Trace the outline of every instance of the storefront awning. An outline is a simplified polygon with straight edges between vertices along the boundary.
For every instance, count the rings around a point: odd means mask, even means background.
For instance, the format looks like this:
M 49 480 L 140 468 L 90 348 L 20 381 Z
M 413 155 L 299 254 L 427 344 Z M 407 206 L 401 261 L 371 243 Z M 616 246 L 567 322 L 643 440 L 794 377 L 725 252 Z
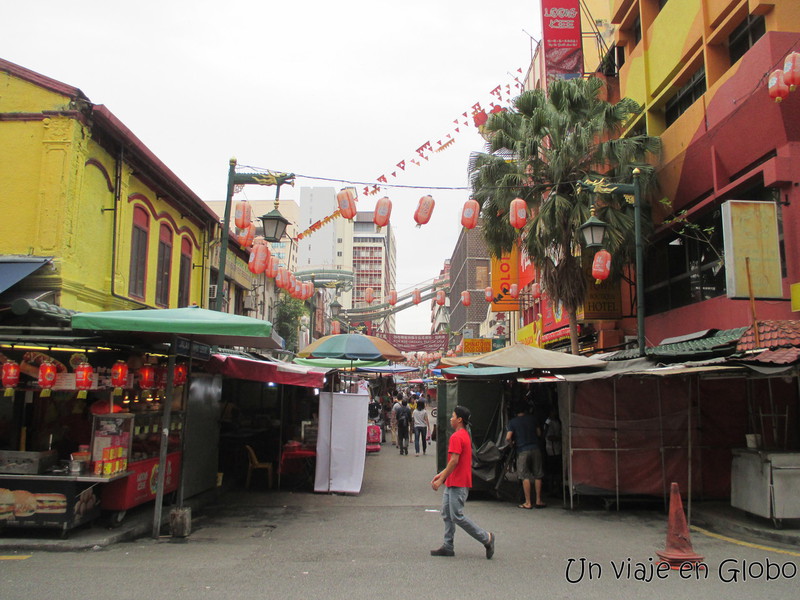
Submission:
M 0 258 L 0 293 L 2 293 L 52 260 L 50 257 L 19 256 L 3 255 Z
M 211 372 L 234 378 L 253 381 L 317 388 L 322 388 L 324 384 L 324 378 L 329 369 L 303 366 L 279 361 L 265 361 L 230 355 L 213 354 L 207 364 L 206 369 Z

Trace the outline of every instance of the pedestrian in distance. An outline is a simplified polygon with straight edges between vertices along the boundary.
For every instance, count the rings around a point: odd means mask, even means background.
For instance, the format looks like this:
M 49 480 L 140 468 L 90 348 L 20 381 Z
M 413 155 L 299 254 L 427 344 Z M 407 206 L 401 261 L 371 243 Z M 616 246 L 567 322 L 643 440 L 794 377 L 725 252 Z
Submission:
M 392 445 L 397 445 L 397 412 L 401 406 L 400 399 L 402 395 L 402 392 L 397 392 L 393 400 L 393 404 L 389 412 L 390 418 L 390 425 L 391 431 Z
M 484 530 L 463 514 L 464 507 L 472 482 L 472 442 L 467 428 L 469 424 L 470 412 L 466 407 L 456 406 L 450 418 L 450 424 L 454 431 L 450 438 L 448 446 L 448 462 L 444 469 L 435 476 L 431 482 L 431 487 L 435 491 L 444 484 L 441 514 L 445 525 L 443 546 L 429 552 L 433 556 L 451 557 L 455 555 L 454 548 L 455 527 L 457 525 L 484 546 L 487 559 L 491 559 L 495 550 L 495 534 Z
M 428 431 L 430 431 L 430 424 L 429 415 L 425 407 L 425 401 L 419 400 L 415 409 L 412 414 L 412 419 L 414 431 L 415 456 L 419 457 L 420 447 L 420 439 L 421 437 L 423 455 L 425 455 L 427 449 Z
M 403 398 L 401 405 L 396 414 L 397 424 L 398 447 L 399 447 L 401 455 L 408 455 L 408 448 L 412 414 L 407 404 L 407 400 Z
M 542 455 L 539 445 L 539 439 L 541 431 L 536 424 L 535 417 L 520 405 L 516 416 L 509 421 L 506 440 L 515 445 L 517 453 L 517 470 L 522 483 L 525 501 L 518 507 L 525 509 L 542 508 L 546 506 L 541 497 L 542 491 L 543 466 Z M 532 483 L 535 494 L 535 505 L 531 501 Z

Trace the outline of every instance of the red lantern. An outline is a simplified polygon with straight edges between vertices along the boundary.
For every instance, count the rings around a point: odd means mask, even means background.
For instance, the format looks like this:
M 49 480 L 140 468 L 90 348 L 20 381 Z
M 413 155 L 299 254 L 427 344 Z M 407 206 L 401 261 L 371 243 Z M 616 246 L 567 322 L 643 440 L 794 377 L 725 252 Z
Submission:
M 279 268 L 279 262 L 276 256 L 270 256 L 267 262 L 267 265 L 264 272 L 266 276 L 270 278 L 274 278 L 277 276 Z
M 86 398 L 87 394 L 86 392 L 92 387 L 93 381 L 93 369 L 90 364 L 83 362 L 76 366 L 74 370 L 75 374 L 75 383 L 76 387 L 79 391 L 78 398 Z
M 513 299 L 514 299 L 518 298 L 519 294 L 519 287 L 517 283 L 515 283 L 510 285 L 509 290 L 509 296 Z
M 341 329 L 340 328 L 340 323 L 338 320 L 334 320 L 331 324 L 331 333 L 332 335 L 336 335 L 340 334 Z
M 774 99 L 777 104 L 789 95 L 789 89 L 784 80 L 784 71 L 779 69 L 772 72 L 769 78 L 768 88 L 770 98 Z
M 2 383 L 5 389 L 4 396 L 9 397 L 14 395 L 14 388 L 18 385 L 20 377 L 20 365 L 11 359 L 3 364 L 2 371 Z
M 388 197 L 383 197 L 378 201 L 374 210 L 373 222 L 377 225 L 379 229 L 387 225 L 390 219 L 392 207 L 392 203 Z
M 114 387 L 113 396 L 120 396 L 122 393 L 122 388 L 126 387 L 128 378 L 128 368 L 127 363 L 119 359 L 112 367 L 111 372 L 111 382 Z
M 245 249 L 250 247 L 252 245 L 255 238 L 256 228 L 253 223 L 249 223 L 249 224 L 246 228 L 237 229 L 236 234 L 236 238 L 241 248 Z
M 598 284 L 603 280 L 607 279 L 610 273 L 611 255 L 608 251 L 603 249 L 597 252 L 595 255 L 592 266 L 592 276 L 596 279 Z
M 531 293 L 534 300 L 539 300 L 541 297 L 541 287 L 539 283 L 535 282 L 534 282 L 531 287 Z
M 462 291 L 461 294 L 461 301 L 463 306 L 468 307 L 471 305 L 471 295 L 469 291 Z
M 414 214 L 414 219 L 419 227 L 420 226 L 428 223 L 431 217 L 435 204 L 435 202 L 431 195 L 427 195 L 420 198 L 417 209 Z
M 357 212 L 357 208 L 356 204 L 357 196 L 355 188 L 343 188 L 337 195 L 337 200 L 341 216 L 347 219 L 353 219 Z
M 138 370 L 139 380 L 139 387 L 142 389 L 151 389 L 155 387 L 155 382 L 156 374 L 154 366 L 149 364 L 145 364 Z
M 397 292 L 394 290 L 389 291 L 388 300 L 389 305 L 393 306 L 396 304 L 397 300 Z
M 296 285 L 297 281 L 296 277 L 293 272 L 287 270 L 287 285 L 286 290 L 291 294 L 296 292 Z
M 364 298 L 367 304 L 371 304 L 374 300 L 374 292 L 373 288 L 369 287 L 365 290 Z
M 510 222 L 513 227 L 517 229 L 524 227 L 527 222 L 527 204 L 522 198 L 515 198 L 510 205 Z
M 50 396 L 52 387 L 54 386 L 56 378 L 57 370 L 56 366 L 51 362 L 44 362 L 39 366 L 38 377 L 38 382 L 41 389 L 40 395 L 43 397 Z
M 163 390 L 167 387 L 167 375 L 168 371 L 166 365 L 160 365 L 155 368 L 155 385 L 158 389 Z
M 445 303 L 446 295 L 444 290 L 438 290 L 436 293 L 436 304 L 442 307 Z
M 275 277 L 276 286 L 280 289 L 286 289 L 288 286 L 288 272 L 284 267 L 280 267 L 277 269 L 277 273 Z
M 251 205 L 245 200 L 239 200 L 235 207 L 235 214 L 234 221 L 237 228 L 242 229 L 248 228 L 252 220 Z
M 486 302 L 492 302 L 494 297 L 492 288 L 490 287 L 486 287 L 484 291 L 484 294 Z
M 467 229 L 473 229 L 477 224 L 480 211 L 480 205 L 476 200 L 472 199 L 466 201 L 462 209 L 461 220 L 462 226 Z
M 412 298 L 413 304 L 418 305 L 421 301 L 421 293 L 419 289 L 415 289 L 413 292 Z
M 796 87 L 800 84 L 800 52 L 792 52 L 785 59 L 783 71 L 784 81 L 789 87 L 789 91 L 795 91 Z
M 265 240 L 260 237 L 254 241 L 254 245 L 252 249 L 248 263 L 248 268 L 252 274 L 261 274 L 266 270 L 267 264 L 270 258 L 270 250 Z
M 186 364 L 182 363 L 175 365 L 174 370 L 174 386 L 183 386 L 187 382 L 188 376 L 188 368 Z

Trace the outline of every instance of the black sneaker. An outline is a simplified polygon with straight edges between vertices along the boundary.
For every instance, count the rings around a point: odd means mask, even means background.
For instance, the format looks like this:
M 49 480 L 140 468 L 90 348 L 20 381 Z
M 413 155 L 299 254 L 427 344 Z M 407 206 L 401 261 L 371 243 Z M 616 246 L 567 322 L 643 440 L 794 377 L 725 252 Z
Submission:
M 431 556 L 453 557 L 455 555 L 454 550 L 448 549 L 443 546 L 435 550 L 430 551 Z M 488 549 L 487 552 L 488 555 Z
M 496 537 L 494 533 L 490 532 L 490 539 L 488 544 L 485 544 L 486 554 L 486 559 L 490 559 L 493 557 L 495 549 L 495 541 Z

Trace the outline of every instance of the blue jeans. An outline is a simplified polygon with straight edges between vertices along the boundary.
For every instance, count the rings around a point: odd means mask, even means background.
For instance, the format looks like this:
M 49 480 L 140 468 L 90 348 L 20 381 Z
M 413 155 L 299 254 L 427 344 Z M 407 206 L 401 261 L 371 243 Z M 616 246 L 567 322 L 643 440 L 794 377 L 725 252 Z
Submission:
M 422 443 L 423 453 L 425 453 L 427 448 L 427 427 L 414 427 L 414 440 L 415 450 L 416 454 L 419 454 L 420 448 L 420 436 L 422 439 Z
M 445 486 L 444 490 L 441 513 L 445 526 L 444 540 L 443 547 L 450 550 L 454 550 L 455 525 L 459 526 L 468 534 L 484 545 L 489 543 L 489 533 L 481 528 L 462 513 L 470 488 L 460 487 L 449 487 Z

